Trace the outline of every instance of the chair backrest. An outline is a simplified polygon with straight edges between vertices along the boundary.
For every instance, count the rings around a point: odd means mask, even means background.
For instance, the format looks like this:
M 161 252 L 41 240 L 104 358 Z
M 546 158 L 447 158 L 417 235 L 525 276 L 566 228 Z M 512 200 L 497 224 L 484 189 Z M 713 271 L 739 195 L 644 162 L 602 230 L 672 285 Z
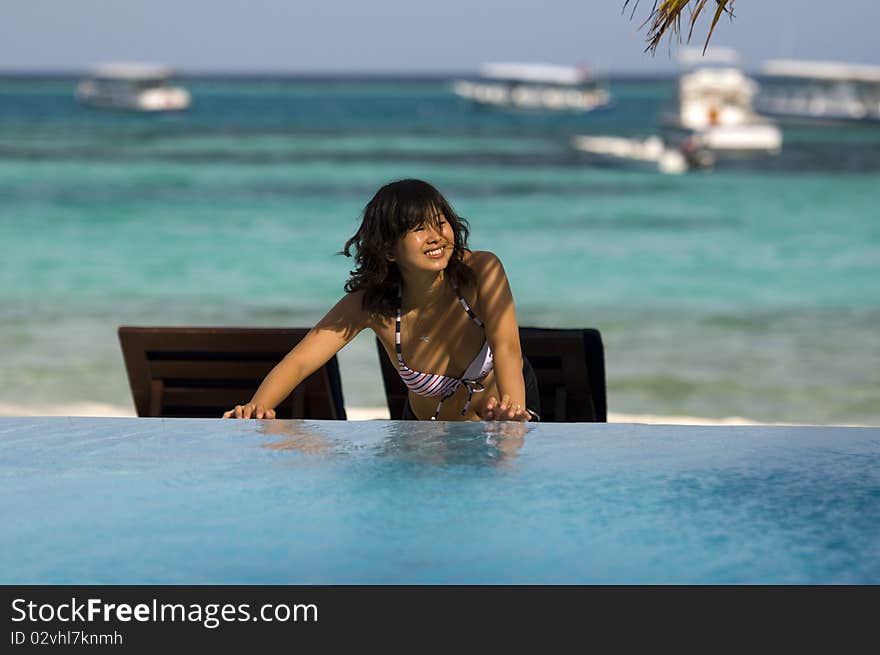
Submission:
M 603 343 L 599 331 L 591 328 L 579 329 L 551 329 L 528 327 L 519 327 L 522 350 L 535 371 L 541 399 L 541 417 L 543 422 L 607 422 L 607 407 Z M 388 407 L 391 419 L 401 419 L 407 398 L 407 389 L 400 378 L 395 366 L 388 357 L 381 342 L 376 339 Z
M 221 418 L 223 412 L 250 399 L 266 375 L 309 331 L 302 328 L 143 327 L 122 326 L 118 332 L 130 386 L 138 416 Z M 277 418 L 346 419 L 338 363 L 335 356 L 302 382 L 275 409 Z
M 403 417 L 404 410 L 408 397 L 408 390 L 399 375 L 396 365 L 392 363 L 380 340 L 376 337 L 376 344 L 378 351 L 386 400 L 388 406 L 390 419 L 401 420 Z
M 603 343 L 598 330 L 590 328 L 578 329 L 550 329 L 530 327 L 520 327 L 520 339 L 523 352 L 530 362 L 536 374 L 541 400 L 541 421 L 560 422 L 607 422 L 607 408 Z

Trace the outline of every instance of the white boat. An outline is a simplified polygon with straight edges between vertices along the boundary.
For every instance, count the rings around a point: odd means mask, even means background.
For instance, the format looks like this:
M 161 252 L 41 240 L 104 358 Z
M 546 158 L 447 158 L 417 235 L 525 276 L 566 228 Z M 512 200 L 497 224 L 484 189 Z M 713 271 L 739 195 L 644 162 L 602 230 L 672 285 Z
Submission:
M 817 61 L 773 60 L 762 65 L 762 89 L 756 100 L 756 108 L 760 113 L 786 121 L 833 122 L 843 121 L 880 122 L 880 66 Z
M 606 87 L 594 79 L 588 70 L 583 68 L 545 64 L 523 63 L 494 63 L 481 66 L 479 79 L 470 80 L 457 80 L 452 88 L 458 96 L 481 105 L 522 109 L 580 112 L 588 112 L 611 106 L 611 97 Z
M 179 111 L 187 109 L 191 103 L 191 97 L 187 89 L 168 85 L 171 72 L 167 67 L 136 63 L 114 63 L 97 67 L 92 74 L 77 85 L 75 93 L 77 100 L 86 105 L 98 108 L 145 112 L 156 112 Z
M 629 162 L 648 166 L 664 173 L 681 174 L 693 167 L 702 167 L 688 159 L 682 150 L 668 147 L 658 135 L 650 136 L 643 140 L 609 136 L 591 136 L 584 135 L 573 137 L 572 146 L 576 149 L 611 161 Z
M 673 145 L 687 140 L 695 147 L 717 153 L 775 153 L 781 150 L 782 136 L 780 129 L 769 119 L 759 116 L 753 108 L 753 100 L 759 88 L 757 83 L 732 64 L 735 54 L 730 51 L 718 49 L 715 60 L 699 60 L 695 68 L 679 75 L 676 111 L 663 117 L 661 123 L 666 133 L 666 139 Z M 686 57 L 685 62 L 693 62 L 692 57 Z

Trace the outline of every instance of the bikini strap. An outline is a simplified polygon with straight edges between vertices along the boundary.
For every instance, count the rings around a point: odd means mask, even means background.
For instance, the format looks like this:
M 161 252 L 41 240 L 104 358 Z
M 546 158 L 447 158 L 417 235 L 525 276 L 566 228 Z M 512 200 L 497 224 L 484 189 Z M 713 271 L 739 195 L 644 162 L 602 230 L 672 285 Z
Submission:
M 405 366 L 405 364 L 402 356 L 401 339 L 401 309 L 398 307 L 397 311 L 395 333 L 395 345 L 397 357 L 400 366 Z
M 402 293 L 402 285 L 398 285 L 398 305 L 396 315 L 395 338 L 395 345 L 398 361 L 401 367 L 405 365 L 402 355 L 401 340 L 401 315 Z
M 460 303 L 472 321 L 480 327 L 484 327 L 484 323 L 477 317 L 468 304 L 460 290 L 457 284 L 453 283 L 452 285 L 458 297 Z
M 438 403 L 434 415 L 429 420 L 436 421 L 440 413 L 444 401 L 452 395 L 462 385 L 466 387 L 468 391 L 468 397 L 461 411 L 461 416 L 466 416 L 471 404 L 474 392 L 481 392 L 485 391 L 485 387 L 477 381 L 460 380 L 458 385 L 443 397 Z

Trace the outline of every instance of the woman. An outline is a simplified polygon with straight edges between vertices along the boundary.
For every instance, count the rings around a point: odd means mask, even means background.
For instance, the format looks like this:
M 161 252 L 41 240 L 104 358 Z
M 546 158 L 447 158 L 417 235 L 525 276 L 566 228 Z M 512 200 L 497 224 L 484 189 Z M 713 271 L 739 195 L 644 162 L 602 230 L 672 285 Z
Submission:
M 343 253 L 350 257 L 353 249 L 356 266 L 345 286 L 346 294 L 289 354 L 269 373 L 249 403 L 223 413 L 224 418 L 275 418 L 274 409 L 301 381 L 318 369 L 365 328 L 373 329 L 410 391 L 404 419 L 441 420 L 539 420 L 537 385 L 531 368 L 522 356 L 513 299 L 502 263 L 493 253 L 467 250 L 468 225 L 431 184 L 410 178 L 383 186 L 366 206 L 360 228 L 346 244 Z

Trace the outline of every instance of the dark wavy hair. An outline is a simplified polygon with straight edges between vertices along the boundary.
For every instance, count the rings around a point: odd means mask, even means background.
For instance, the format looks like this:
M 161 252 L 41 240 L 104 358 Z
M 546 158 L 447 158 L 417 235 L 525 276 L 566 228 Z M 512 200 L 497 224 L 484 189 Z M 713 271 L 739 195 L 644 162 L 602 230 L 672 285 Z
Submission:
M 346 292 L 363 291 L 363 308 L 373 314 L 386 317 L 393 316 L 398 306 L 401 277 L 397 264 L 387 259 L 397 241 L 409 231 L 423 224 L 428 224 L 439 229 L 439 214 L 443 215 L 452 229 L 454 236 L 454 248 L 445 272 L 445 279 L 461 288 L 475 283 L 475 273 L 463 261 L 463 255 L 468 249 L 469 226 L 467 220 L 457 214 L 449 203 L 436 188 L 424 181 L 415 179 L 404 179 L 387 184 L 379 189 L 364 209 L 361 225 L 355 235 L 348 240 L 340 254 L 354 258 L 356 265 L 344 287 Z

